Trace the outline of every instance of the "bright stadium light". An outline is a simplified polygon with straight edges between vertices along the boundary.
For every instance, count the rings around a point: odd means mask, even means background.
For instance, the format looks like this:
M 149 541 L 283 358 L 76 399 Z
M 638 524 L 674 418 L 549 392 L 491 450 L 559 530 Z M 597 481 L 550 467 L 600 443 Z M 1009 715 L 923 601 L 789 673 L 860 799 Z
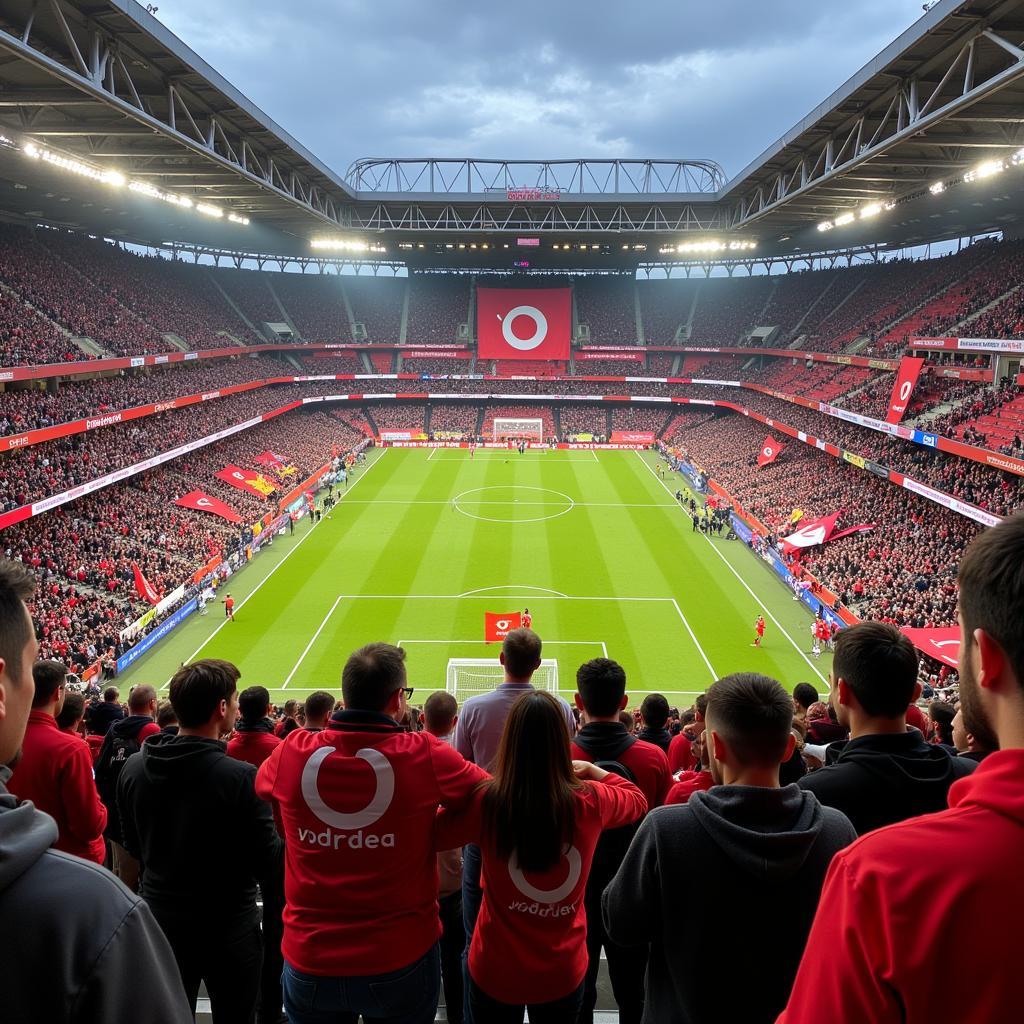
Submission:
M 868 204 L 860 209 L 859 216 L 862 219 L 867 219 L 876 216 L 882 212 L 882 204 L 876 202 Z
M 929 192 L 933 195 L 938 195 L 945 191 L 946 186 L 943 181 L 938 181 L 929 186 Z
M 820 232 L 825 232 L 831 230 L 834 226 L 833 221 L 829 220 L 818 222 L 817 229 Z
M 855 216 L 853 212 L 846 212 L 836 217 L 834 221 L 835 226 L 840 227 L 851 223 L 855 220 Z
M 1002 172 L 1005 168 L 1005 163 L 1000 159 L 986 160 L 965 173 L 963 180 L 968 183 L 978 180 L 982 180 Z
M 1024 163 L 1024 147 L 1014 152 L 1010 157 L 1010 161 L 1013 166 L 1018 166 Z

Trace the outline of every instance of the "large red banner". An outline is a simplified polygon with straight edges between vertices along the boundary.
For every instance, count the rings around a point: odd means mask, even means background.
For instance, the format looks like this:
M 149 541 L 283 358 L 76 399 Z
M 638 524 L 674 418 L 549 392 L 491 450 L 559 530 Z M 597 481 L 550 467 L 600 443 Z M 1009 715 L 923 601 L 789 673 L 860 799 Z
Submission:
M 769 434 L 766 438 L 758 455 L 757 462 L 758 467 L 762 467 L 775 461 L 782 450 L 784 446 L 778 442 Z
M 910 398 L 916 385 L 925 361 L 922 357 L 903 356 L 900 362 L 889 403 L 888 413 L 886 418 L 889 423 L 900 423 L 908 407 Z
M 503 289 L 477 288 L 477 303 L 478 356 L 485 359 L 536 360 L 566 360 L 570 353 L 571 317 L 571 290 L 567 288 L 547 289 Z
M 158 604 L 160 600 L 160 595 L 146 578 L 137 564 L 132 561 L 131 566 L 134 578 L 134 585 L 137 596 L 152 605 Z
M 199 490 L 194 490 L 175 500 L 175 505 L 196 510 L 203 511 L 219 516 L 232 523 L 241 523 L 241 516 L 228 505 L 222 501 Z
M 215 474 L 217 478 L 239 489 L 262 498 L 265 498 L 277 488 L 262 475 L 250 470 L 246 470 L 229 463 L 225 468 Z
M 908 628 L 901 630 L 918 650 L 932 658 L 939 660 L 955 668 L 958 666 L 958 658 L 961 639 L 959 627 Z
M 521 628 L 521 612 L 505 613 L 497 613 L 485 612 L 485 643 L 502 642 L 511 630 Z

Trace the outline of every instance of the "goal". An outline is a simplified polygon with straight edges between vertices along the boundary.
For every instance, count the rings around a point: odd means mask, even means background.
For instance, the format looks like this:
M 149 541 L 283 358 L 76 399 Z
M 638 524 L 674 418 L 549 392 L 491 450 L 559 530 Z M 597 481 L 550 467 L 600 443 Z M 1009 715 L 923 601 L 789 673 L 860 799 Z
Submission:
M 543 420 L 528 418 L 495 418 L 493 422 L 493 441 L 499 441 L 509 439 L 525 439 L 543 442 Z
M 503 669 L 497 659 L 450 658 L 448 662 L 446 676 L 446 690 L 456 698 L 460 706 L 470 697 L 494 690 L 504 679 Z M 558 692 L 558 665 L 556 659 L 543 659 L 532 679 L 535 688 Z

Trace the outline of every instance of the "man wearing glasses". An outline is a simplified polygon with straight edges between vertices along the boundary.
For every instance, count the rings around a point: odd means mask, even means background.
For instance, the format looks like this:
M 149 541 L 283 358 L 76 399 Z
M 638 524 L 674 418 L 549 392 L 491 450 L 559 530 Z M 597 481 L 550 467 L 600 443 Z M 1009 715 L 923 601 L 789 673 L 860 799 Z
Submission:
M 427 1024 L 435 1019 L 440 987 L 438 887 L 432 825 L 439 806 L 460 810 L 487 774 L 426 732 L 408 732 L 401 727 L 413 691 L 407 684 L 403 649 L 375 642 L 351 654 L 342 671 L 343 710 L 335 713 L 322 732 L 296 731 L 273 752 L 257 773 L 257 793 L 277 807 L 287 847 L 283 952 L 285 1008 L 292 1024 L 327 1021 L 354 1022 L 359 1014 L 380 1023 Z

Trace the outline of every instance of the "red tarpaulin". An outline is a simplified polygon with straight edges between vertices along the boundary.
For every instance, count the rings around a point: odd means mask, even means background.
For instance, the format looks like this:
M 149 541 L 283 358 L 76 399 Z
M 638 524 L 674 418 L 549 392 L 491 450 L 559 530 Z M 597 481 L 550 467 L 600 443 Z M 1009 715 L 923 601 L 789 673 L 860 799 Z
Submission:
M 194 490 L 175 500 L 175 505 L 217 515 L 233 523 L 240 523 L 242 517 L 228 505 L 224 502 L 199 490 Z
M 956 627 L 907 628 L 900 629 L 911 641 L 915 648 L 928 656 L 953 667 L 957 668 L 960 643 L 960 628 Z
M 571 290 L 567 288 L 541 289 L 509 289 L 477 288 L 478 357 L 483 359 L 540 360 L 564 360 L 569 358 L 571 329 Z
M 905 356 L 901 358 L 891 396 L 886 420 L 890 423 L 899 423 L 903 418 L 925 361 L 924 358 L 918 357 Z

